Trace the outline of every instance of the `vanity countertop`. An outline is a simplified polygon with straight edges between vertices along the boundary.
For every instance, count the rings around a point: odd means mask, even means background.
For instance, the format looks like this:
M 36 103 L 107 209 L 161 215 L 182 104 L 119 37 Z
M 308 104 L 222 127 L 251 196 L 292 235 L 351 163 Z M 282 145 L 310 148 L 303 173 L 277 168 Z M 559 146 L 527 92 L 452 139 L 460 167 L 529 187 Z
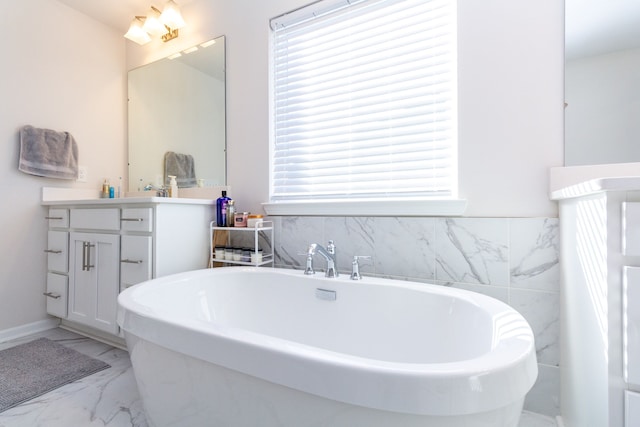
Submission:
M 551 200 L 559 200 L 579 197 L 606 191 L 631 191 L 640 190 L 640 176 L 632 177 L 613 177 L 597 178 L 586 181 L 556 190 L 551 193 Z
M 136 194 L 137 197 L 105 198 L 98 198 L 99 192 L 91 189 L 82 189 L 43 187 L 41 204 L 45 206 L 81 206 L 96 205 L 100 206 L 119 205 L 162 204 L 177 204 L 200 205 L 215 205 L 216 200 L 212 198 L 185 198 L 181 197 L 175 198 L 148 196 L 141 197 Z
M 560 200 L 586 196 L 605 191 L 631 191 L 640 190 L 640 163 L 622 163 L 615 164 L 584 166 L 561 167 L 551 168 L 550 175 L 550 200 Z
M 123 205 L 146 204 L 168 204 L 215 205 L 215 200 L 204 199 L 182 198 L 156 197 L 125 197 L 123 198 L 107 198 L 85 199 L 55 200 L 43 200 L 41 204 L 47 206 L 63 206 L 71 205 L 75 206 L 90 205 Z

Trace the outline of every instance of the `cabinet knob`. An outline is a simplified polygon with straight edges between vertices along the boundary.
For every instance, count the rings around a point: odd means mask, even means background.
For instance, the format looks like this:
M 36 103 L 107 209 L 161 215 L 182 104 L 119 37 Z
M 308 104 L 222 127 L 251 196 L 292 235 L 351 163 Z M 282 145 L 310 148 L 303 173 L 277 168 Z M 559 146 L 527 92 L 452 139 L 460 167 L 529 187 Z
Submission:
M 138 222 L 142 222 L 143 220 L 143 218 L 121 218 L 121 221 Z
M 57 254 L 61 254 L 62 252 L 62 250 L 55 250 L 47 249 L 43 251 L 47 253 Z
M 61 217 L 52 217 L 46 216 L 45 219 L 50 220 L 62 220 L 65 218 Z
M 121 263 L 138 264 L 140 264 L 144 261 L 140 260 L 136 260 L 125 259 L 121 260 Z

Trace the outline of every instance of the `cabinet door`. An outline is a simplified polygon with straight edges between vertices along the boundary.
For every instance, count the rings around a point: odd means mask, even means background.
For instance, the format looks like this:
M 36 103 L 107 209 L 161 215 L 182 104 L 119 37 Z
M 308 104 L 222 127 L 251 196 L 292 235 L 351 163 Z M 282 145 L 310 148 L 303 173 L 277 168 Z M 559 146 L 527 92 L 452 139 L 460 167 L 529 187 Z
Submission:
M 629 391 L 625 391 L 625 427 L 636 427 L 640 425 L 640 393 L 637 393 Z
M 623 268 L 624 293 L 623 291 L 624 323 L 624 368 L 625 380 L 634 390 L 640 390 L 640 267 L 631 267 L 627 266 Z
M 118 333 L 118 327 L 116 322 L 117 300 L 119 285 L 119 235 L 112 235 L 96 233 L 83 233 L 71 232 L 70 237 L 70 272 L 69 295 L 69 308 L 68 319 L 114 334 Z
M 130 286 L 152 279 L 152 236 L 132 236 L 126 235 L 121 237 L 121 286 L 123 290 Z

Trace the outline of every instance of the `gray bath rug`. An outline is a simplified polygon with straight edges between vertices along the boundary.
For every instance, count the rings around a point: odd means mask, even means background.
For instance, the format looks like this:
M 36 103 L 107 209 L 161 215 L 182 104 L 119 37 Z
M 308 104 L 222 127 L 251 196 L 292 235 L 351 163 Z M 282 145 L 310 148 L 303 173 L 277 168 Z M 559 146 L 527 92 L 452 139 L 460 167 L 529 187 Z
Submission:
M 45 338 L 41 338 L 33 341 L 0 351 L 0 412 L 4 411 L 19 404 L 44 394 L 52 390 L 109 367 L 109 365 L 101 361 L 90 357 Z

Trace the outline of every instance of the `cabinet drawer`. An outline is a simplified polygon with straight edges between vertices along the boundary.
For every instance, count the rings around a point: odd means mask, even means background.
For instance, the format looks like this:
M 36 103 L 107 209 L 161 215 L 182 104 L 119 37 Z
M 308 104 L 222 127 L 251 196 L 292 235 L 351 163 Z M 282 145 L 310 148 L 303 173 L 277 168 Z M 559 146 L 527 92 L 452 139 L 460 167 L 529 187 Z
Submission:
M 47 273 L 47 280 L 46 291 L 44 294 L 46 298 L 46 307 L 47 313 L 60 318 L 67 318 L 67 306 L 68 284 L 68 276 L 54 273 Z
M 68 232 L 62 231 L 50 231 L 48 233 L 47 249 L 44 250 L 47 254 L 47 260 L 48 270 L 64 273 L 68 273 Z
M 119 209 L 115 208 L 110 208 L 108 209 L 71 209 L 70 214 L 70 224 L 71 228 L 98 230 L 120 230 L 120 224 Z
M 153 208 L 124 208 L 122 212 L 121 222 L 122 230 L 129 231 L 151 232 L 153 229 Z
M 48 224 L 50 228 L 69 228 L 69 211 L 66 209 L 50 208 L 46 217 Z
M 140 283 L 152 278 L 152 236 L 130 236 L 126 235 L 121 237 L 121 291 L 132 285 Z

